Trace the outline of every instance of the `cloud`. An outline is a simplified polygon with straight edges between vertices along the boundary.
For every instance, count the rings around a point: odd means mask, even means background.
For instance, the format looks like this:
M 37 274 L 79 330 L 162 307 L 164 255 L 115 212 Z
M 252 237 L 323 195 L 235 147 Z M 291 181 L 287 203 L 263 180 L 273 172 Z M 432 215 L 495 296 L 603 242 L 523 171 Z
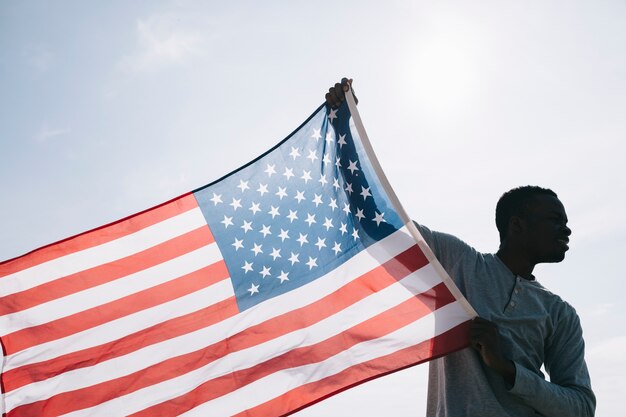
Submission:
M 72 129 L 68 127 L 61 128 L 51 127 L 46 123 L 44 124 L 35 135 L 35 138 L 39 143 L 47 141 L 52 138 L 65 135 L 71 133 Z
M 197 30 L 189 27 L 194 25 L 186 17 L 173 14 L 157 14 L 144 19 L 138 19 L 136 26 L 137 50 L 132 54 L 125 57 L 119 62 L 118 67 L 124 70 L 132 72 L 145 72 L 171 65 L 183 63 L 189 59 L 203 54 L 206 38 Z
M 40 72 L 44 72 L 48 71 L 54 60 L 54 55 L 48 48 L 41 45 L 27 45 L 22 51 L 22 55 L 26 60 L 29 66 Z

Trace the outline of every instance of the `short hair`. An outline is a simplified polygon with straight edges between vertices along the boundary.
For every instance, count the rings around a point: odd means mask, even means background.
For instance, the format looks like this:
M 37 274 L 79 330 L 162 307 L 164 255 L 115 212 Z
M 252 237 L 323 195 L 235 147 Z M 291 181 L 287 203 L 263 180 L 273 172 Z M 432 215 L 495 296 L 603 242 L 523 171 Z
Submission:
M 556 193 L 550 189 L 528 185 L 515 188 L 508 191 L 503 194 L 498 201 L 496 207 L 495 219 L 497 228 L 498 229 L 501 241 L 505 238 L 508 232 L 509 221 L 512 216 L 517 216 L 522 218 L 526 218 L 530 206 L 535 198 L 541 195 L 547 195 L 559 198 Z

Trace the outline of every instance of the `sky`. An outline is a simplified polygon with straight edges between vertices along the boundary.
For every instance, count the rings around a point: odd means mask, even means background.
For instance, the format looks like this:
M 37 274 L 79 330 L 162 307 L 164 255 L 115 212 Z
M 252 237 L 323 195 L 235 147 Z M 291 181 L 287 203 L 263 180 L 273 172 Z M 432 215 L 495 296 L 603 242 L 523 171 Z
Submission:
M 504 191 L 519 185 L 534 184 L 554 189 L 565 205 L 573 232 L 565 262 L 539 266 L 534 270 L 539 282 L 575 306 L 583 324 L 587 359 L 600 417 L 621 415 L 626 371 L 626 316 L 623 299 L 625 287 L 621 258 L 626 252 L 626 163 L 626 4 L 622 1 L 365 1 L 133 1 L 88 2 L 60 0 L 55 2 L 6 0 L 0 4 L 0 260 L 15 257 L 36 248 L 151 207 L 210 182 L 248 162 L 287 136 L 322 103 L 327 89 L 344 75 L 353 78 L 361 116 L 379 161 L 410 217 L 432 229 L 453 233 L 482 252 L 494 252 L 499 244 L 494 222 L 495 202 Z M 421 365 L 360 385 L 295 414 L 299 417 L 359 415 L 405 417 L 425 414 L 427 366 Z

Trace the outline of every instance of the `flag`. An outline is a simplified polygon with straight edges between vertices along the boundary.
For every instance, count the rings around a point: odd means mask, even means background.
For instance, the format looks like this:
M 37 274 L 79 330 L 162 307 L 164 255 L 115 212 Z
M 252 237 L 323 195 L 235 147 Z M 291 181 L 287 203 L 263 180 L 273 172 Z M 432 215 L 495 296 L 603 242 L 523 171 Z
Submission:
M 213 183 L 138 214 L 36 250 L 0 264 L 0 332 L 3 350 L 2 397 L 7 417 L 38 416 L 276 416 L 288 414 L 356 384 L 451 352 L 467 345 L 467 323 L 473 314 L 401 209 L 371 150 L 352 100 L 335 110 L 322 104 L 298 129 L 265 154 Z

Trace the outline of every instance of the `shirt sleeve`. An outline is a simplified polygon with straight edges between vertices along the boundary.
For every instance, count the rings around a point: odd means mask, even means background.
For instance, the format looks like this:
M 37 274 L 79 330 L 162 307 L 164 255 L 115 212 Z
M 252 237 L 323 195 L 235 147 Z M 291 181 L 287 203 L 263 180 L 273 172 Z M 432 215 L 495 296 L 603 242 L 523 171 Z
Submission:
M 543 416 L 550 417 L 562 416 L 581 417 L 591 417 L 595 415 L 596 398 L 591 388 L 589 375 L 584 358 L 584 343 L 579 319 L 573 308 L 568 306 L 567 311 L 558 318 L 554 334 L 547 342 L 545 356 L 545 366 L 551 381 L 546 381 L 539 375 L 517 364 L 515 382 L 510 392 L 519 397 Z

